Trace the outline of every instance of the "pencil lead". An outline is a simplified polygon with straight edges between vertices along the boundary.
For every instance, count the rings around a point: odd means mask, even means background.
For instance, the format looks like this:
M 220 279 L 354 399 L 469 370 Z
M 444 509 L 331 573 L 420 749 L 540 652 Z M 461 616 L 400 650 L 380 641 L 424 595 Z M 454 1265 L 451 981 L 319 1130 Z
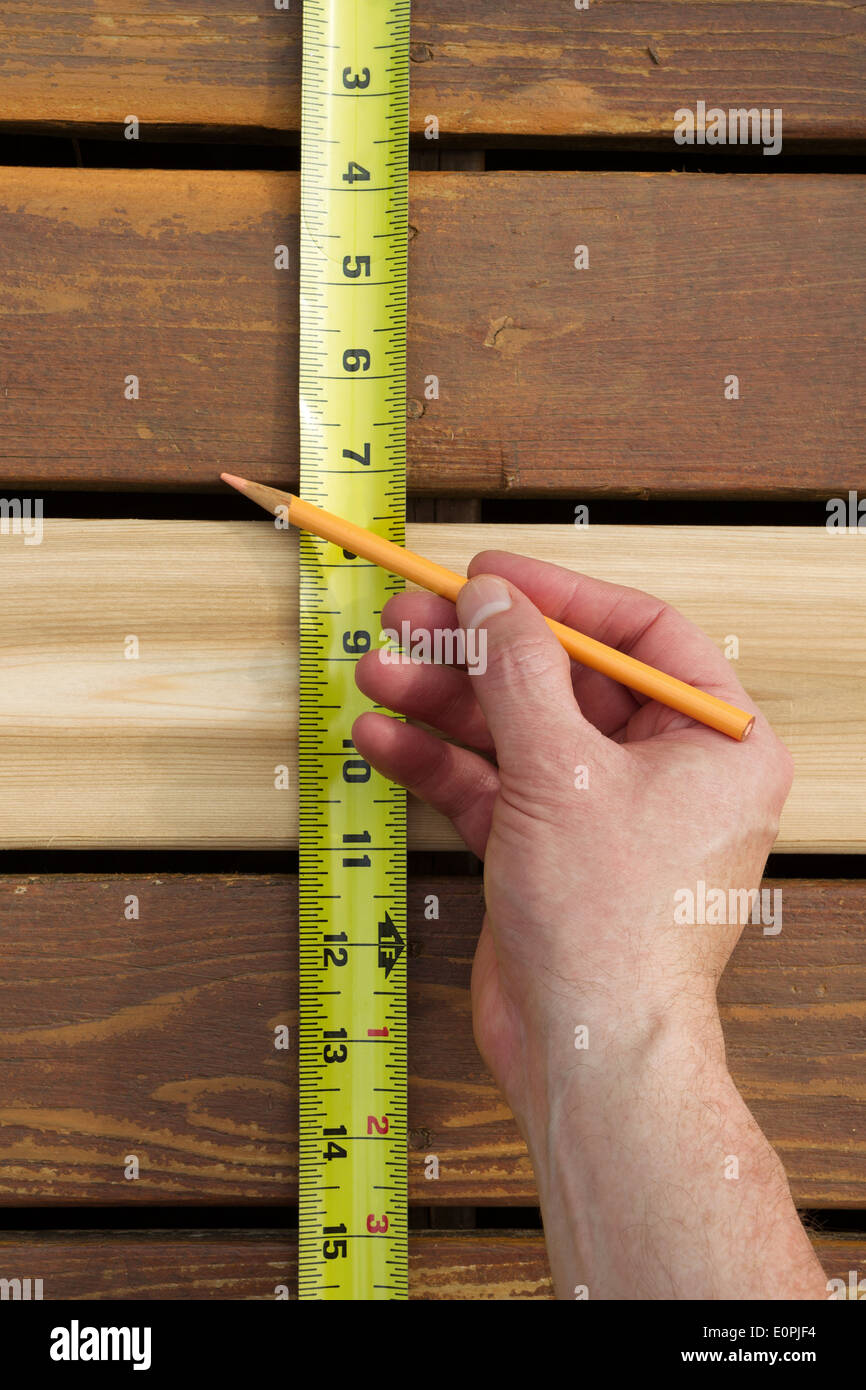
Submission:
M 239 491 L 246 492 L 249 486 L 249 481 L 235 475 L 225 472 L 219 474 L 223 481 Z
M 292 494 L 278 490 L 268 486 L 227 473 L 221 473 L 221 478 L 253 502 L 272 514 L 281 515 L 285 509 L 290 509 L 294 498 Z

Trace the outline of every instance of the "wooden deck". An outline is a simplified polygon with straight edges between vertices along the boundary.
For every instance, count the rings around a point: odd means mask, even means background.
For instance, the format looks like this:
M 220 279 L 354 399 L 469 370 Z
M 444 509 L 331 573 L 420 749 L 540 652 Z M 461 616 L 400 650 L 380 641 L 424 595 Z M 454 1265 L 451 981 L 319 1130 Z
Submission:
M 295 1281 L 296 1057 L 273 1048 L 273 1028 L 297 1023 L 294 793 L 273 790 L 272 768 L 295 757 L 294 543 L 217 493 L 222 468 L 287 486 L 297 481 L 298 12 L 219 1 L 0 1 L 0 494 L 44 499 L 44 544 L 0 533 L 0 1263 L 44 1279 L 44 1298 L 270 1299 Z M 864 454 L 865 9 L 828 0 L 623 0 L 578 11 L 559 0 L 414 4 L 412 24 L 408 443 L 410 543 L 457 569 L 478 549 L 500 543 L 662 594 L 720 641 L 739 635 L 738 673 L 793 750 L 798 770 L 771 870 L 784 898 L 784 931 L 769 945 L 746 930 L 722 982 L 720 1000 L 732 1072 L 783 1163 L 829 1278 L 866 1270 L 866 1134 L 864 1128 L 866 853 L 866 538 L 824 528 L 826 500 L 866 492 Z M 548 1299 L 552 1296 L 526 1149 L 472 1042 L 468 977 L 482 910 L 480 874 L 445 822 L 413 806 L 409 903 L 411 1294 L 420 1300 Z M 674 111 L 697 103 L 783 109 L 784 153 L 675 146 Z M 440 896 L 439 922 L 423 919 L 426 894 Z M 569 526 L 577 504 L 590 504 L 590 527 Z M 123 1178 L 128 1152 L 141 1159 L 139 1180 Z M 128 633 L 139 636 L 139 660 L 122 659 Z M 65 1230 L 59 1212 L 72 1207 L 84 1229 Z M 439 1156 L 439 1181 L 424 1178 L 426 1154 Z M 139 377 L 139 400 L 123 398 L 127 374 Z M 430 113 L 440 121 L 440 142 L 423 138 Z M 274 269 L 278 244 L 290 247 L 290 268 Z M 576 246 L 589 247 L 589 269 L 574 268 Z M 739 400 L 724 398 L 728 375 L 739 377 Z M 123 137 L 130 115 L 141 123 L 138 142 Z

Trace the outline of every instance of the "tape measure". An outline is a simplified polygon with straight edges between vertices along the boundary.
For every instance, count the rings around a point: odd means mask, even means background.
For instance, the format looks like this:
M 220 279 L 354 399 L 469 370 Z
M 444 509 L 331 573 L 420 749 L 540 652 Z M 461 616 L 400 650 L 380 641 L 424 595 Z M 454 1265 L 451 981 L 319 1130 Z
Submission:
M 354 686 L 355 661 L 378 643 L 383 605 L 403 581 L 304 531 L 300 539 L 300 1152 L 299 1295 L 300 1299 L 407 1299 L 406 938 L 405 793 L 375 773 L 352 745 L 351 728 L 356 715 L 371 707 Z M 405 511 L 406 336 L 408 164 L 409 0 L 304 0 L 301 162 L 300 367 L 300 496 L 403 544 Z

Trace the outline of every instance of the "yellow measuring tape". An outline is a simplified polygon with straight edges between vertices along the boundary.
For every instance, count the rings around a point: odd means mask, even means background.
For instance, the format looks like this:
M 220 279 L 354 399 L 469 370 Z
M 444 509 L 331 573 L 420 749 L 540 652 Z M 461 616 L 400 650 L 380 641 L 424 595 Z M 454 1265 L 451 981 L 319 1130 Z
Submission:
M 383 605 L 403 582 L 331 544 L 300 533 L 300 1166 L 299 1295 L 301 1299 L 407 1299 L 406 954 L 405 795 L 372 770 L 352 747 L 351 723 L 369 705 L 354 686 L 355 661 L 378 643 Z M 402 544 L 404 540 L 405 473 L 409 31 L 409 0 L 304 0 L 301 165 L 300 366 L 301 496 Z

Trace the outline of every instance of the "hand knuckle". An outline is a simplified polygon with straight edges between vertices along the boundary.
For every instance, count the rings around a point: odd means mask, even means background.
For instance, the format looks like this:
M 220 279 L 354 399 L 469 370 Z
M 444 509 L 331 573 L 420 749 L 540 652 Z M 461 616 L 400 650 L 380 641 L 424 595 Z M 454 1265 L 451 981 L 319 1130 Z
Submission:
M 488 673 L 496 681 L 502 684 L 519 683 L 545 677 L 554 668 L 554 656 L 551 652 L 550 644 L 542 637 L 524 637 L 505 645 L 488 650 Z

